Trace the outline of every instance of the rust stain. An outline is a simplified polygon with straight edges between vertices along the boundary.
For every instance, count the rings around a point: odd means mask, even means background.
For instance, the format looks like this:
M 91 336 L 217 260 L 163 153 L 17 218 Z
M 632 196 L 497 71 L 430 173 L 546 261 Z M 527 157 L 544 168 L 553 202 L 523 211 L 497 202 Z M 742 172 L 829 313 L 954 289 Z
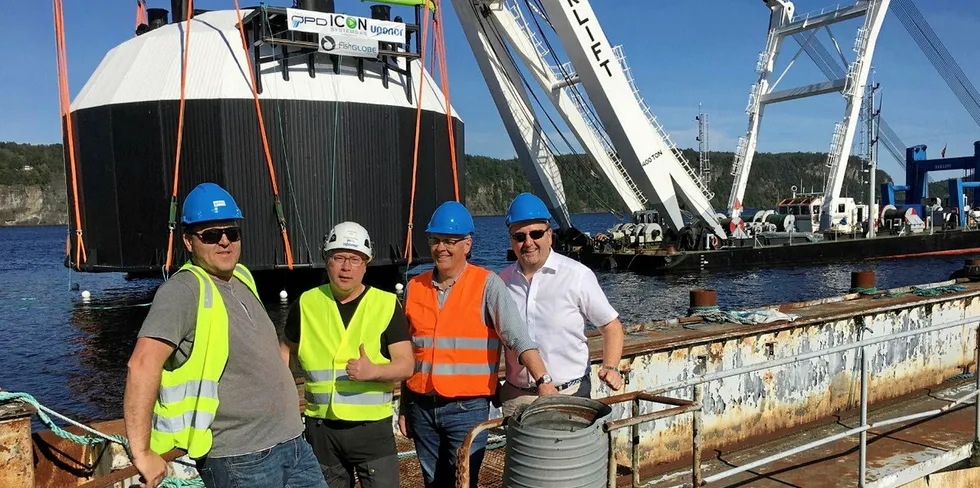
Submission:
M 0 446 L 5 446 L 4 452 L 0 457 L 0 486 L 7 488 L 34 488 L 35 476 L 32 457 L 24 453 L 30 453 L 30 433 L 31 425 L 29 416 L 14 418 L 8 415 L 8 420 L 0 421 Z
M 721 362 L 724 349 L 724 344 L 720 342 L 711 342 L 709 349 L 709 361 L 714 362 Z

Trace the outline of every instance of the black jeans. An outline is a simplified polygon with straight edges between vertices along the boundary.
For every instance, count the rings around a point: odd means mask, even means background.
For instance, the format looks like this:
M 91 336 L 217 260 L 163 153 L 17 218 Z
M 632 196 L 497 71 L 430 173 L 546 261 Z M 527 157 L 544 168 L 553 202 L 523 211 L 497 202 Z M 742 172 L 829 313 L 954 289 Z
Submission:
M 306 417 L 306 438 L 313 449 L 329 488 L 353 488 L 355 484 L 355 475 L 362 488 L 397 488 L 399 483 L 399 463 L 395 443 L 391 416 L 381 420 L 360 422 L 318 419 Z

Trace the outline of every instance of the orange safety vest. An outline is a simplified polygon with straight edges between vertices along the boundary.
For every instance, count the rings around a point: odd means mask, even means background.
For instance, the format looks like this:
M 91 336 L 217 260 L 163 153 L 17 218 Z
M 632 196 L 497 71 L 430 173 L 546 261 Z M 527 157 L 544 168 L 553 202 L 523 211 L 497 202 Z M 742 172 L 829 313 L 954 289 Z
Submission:
M 433 392 L 447 398 L 494 395 L 497 386 L 500 351 L 500 340 L 496 330 L 485 323 L 485 314 L 482 306 L 487 277 L 492 271 L 469 264 L 453 286 L 442 308 L 438 306 L 438 290 L 432 282 L 433 271 L 422 273 L 409 281 L 405 309 L 412 337 L 416 369 L 407 382 L 407 388 L 422 395 Z

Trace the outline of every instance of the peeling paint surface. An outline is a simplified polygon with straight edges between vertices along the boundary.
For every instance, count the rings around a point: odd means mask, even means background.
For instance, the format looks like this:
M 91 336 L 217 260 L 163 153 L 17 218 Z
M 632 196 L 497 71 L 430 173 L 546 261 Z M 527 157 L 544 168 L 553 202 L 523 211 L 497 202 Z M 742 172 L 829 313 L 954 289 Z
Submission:
M 656 347 L 629 355 L 629 391 L 654 389 L 663 384 L 693 378 L 699 359 L 706 359 L 706 373 L 715 373 L 794 356 L 882 336 L 944 324 L 980 315 L 980 300 L 973 294 L 937 300 L 914 300 L 885 311 L 868 313 L 868 305 L 882 305 L 883 300 L 868 299 L 819 303 L 792 310 L 805 316 L 812 313 L 815 317 L 773 330 L 689 343 L 681 347 Z M 854 349 L 709 382 L 704 387 L 704 450 L 728 447 L 755 439 L 765 439 L 860 406 L 860 349 Z M 974 362 L 977 323 L 970 324 L 867 346 L 869 402 L 873 403 L 902 396 L 937 384 L 968 369 Z M 691 418 L 690 414 L 641 425 L 640 452 L 643 467 L 680 461 L 691 454 Z M 629 467 L 630 434 L 626 429 L 616 436 L 617 461 Z M 692 399 L 692 387 L 665 394 L 677 398 Z M 594 380 L 593 398 L 610 394 Z M 643 403 L 641 413 L 669 408 Z M 622 405 L 613 412 L 614 419 L 629 416 Z M 901 464 L 911 459 L 896 459 Z

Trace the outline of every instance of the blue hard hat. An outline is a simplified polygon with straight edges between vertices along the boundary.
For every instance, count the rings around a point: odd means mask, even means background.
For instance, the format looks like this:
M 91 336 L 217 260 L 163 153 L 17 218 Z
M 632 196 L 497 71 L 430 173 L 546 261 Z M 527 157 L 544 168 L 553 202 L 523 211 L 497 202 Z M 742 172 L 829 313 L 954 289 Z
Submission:
M 242 219 L 242 213 L 236 202 L 228 192 L 218 185 L 213 183 L 202 183 L 193 189 L 185 198 L 182 208 L 182 224 L 189 225 L 211 221 Z
M 540 198 L 530 193 L 525 192 L 518 195 L 512 202 L 509 207 L 506 217 L 505 222 L 507 226 L 517 222 L 541 220 L 551 222 L 551 215 L 546 205 Z
M 469 235 L 475 233 L 475 226 L 470 212 L 461 203 L 454 201 L 447 201 L 438 207 L 433 213 L 426 229 L 426 233 L 435 234 L 458 235 Z

